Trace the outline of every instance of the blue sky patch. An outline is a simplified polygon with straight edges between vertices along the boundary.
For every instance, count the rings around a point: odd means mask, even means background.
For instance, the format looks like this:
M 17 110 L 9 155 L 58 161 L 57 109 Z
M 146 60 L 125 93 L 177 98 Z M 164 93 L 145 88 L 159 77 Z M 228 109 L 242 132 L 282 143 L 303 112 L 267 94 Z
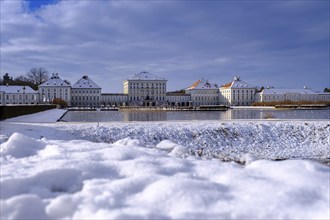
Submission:
M 38 9 L 42 7 L 43 6 L 51 4 L 55 4 L 60 0 L 27 0 L 29 9 L 33 11 Z

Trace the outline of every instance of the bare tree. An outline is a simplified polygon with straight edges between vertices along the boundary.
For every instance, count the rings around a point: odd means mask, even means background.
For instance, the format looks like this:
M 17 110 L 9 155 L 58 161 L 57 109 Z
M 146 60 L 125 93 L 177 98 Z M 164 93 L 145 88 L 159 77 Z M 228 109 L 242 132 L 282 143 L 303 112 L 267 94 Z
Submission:
M 37 85 L 39 85 L 47 81 L 48 79 L 48 71 L 43 67 L 33 67 L 35 68 L 31 68 L 31 69 L 27 74 L 27 78 L 33 82 Z
M 13 80 L 16 86 L 17 85 L 25 85 L 29 86 L 35 90 L 39 89 L 38 88 L 38 85 L 37 85 L 32 81 L 25 76 L 24 75 L 20 75 Z
M 14 81 L 17 82 L 31 82 L 27 77 L 23 75 L 18 75 L 20 76 L 15 77 Z

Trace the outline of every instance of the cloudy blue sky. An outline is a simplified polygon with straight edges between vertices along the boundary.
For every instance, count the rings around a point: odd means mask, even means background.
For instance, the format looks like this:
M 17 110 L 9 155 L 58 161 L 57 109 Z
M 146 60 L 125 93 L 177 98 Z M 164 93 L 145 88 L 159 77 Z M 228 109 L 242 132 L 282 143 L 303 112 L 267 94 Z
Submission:
M 56 0 L 1 0 L 1 55 L 0 74 L 10 73 L 13 77 L 24 74 L 32 67 L 43 66 L 51 72 L 58 72 L 62 78 L 74 83 L 82 76 L 86 74 L 102 87 L 102 92 L 122 92 L 124 80 L 133 74 L 144 70 L 168 79 L 168 91 L 187 87 L 202 77 L 220 85 L 231 81 L 235 75 L 239 75 L 245 81 L 256 86 L 272 86 L 280 88 L 301 88 L 306 85 L 319 92 L 329 85 L 329 14 L 330 8 L 328 0 L 280 1 L 261 0 L 251 1 L 158 1 Z

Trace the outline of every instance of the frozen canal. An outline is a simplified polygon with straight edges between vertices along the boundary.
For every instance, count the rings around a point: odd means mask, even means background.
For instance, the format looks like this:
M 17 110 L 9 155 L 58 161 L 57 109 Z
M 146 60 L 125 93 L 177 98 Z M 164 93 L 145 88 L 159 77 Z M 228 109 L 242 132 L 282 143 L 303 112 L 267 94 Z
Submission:
M 264 109 L 230 109 L 227 111 L 101 111 L 103 112 L 97 111 L 82 112 L 76 111 L 69 111 L 62 119 L 63 121 L 74 122 L 96 122 L 119 121 L 158 121 L 197 120 L 225 120 L 248 119 L 297 119 L 299 120 L 330 119 L 330 109 L 314 110 L 286 110 Z

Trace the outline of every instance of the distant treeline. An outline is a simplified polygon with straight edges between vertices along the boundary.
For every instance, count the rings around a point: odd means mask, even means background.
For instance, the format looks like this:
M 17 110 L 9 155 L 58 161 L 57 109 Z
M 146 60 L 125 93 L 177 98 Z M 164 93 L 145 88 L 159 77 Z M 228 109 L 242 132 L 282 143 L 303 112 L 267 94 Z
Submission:
M 49 74 L 48 70 L 43 67 L 33 67 L 35 68 L 31 68 L 29 72 L 28 72 L 24 75 L 20 75 L 14 78 L 8 73 L 5 73 L 0 80 L 0 85 L 26 85 L 31 87 L 32 89 L 37 90 L 39 85 L 49 80 Z M 70 81 L 64 80 L 66 82 L 70 85 Z

